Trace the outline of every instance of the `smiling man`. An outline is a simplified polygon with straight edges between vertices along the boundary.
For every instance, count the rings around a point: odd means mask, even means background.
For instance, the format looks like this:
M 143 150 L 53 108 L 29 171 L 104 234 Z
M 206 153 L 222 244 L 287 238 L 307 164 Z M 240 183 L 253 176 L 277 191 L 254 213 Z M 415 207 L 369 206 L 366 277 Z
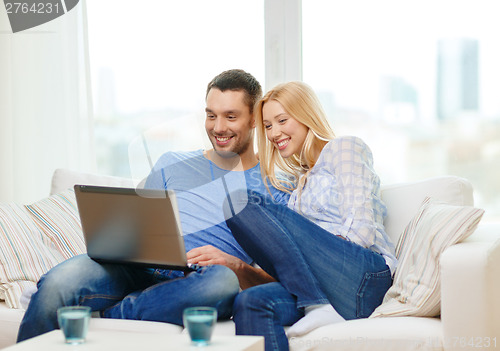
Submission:
M 257 165 L 258 161 L 254 150 L 253 143 L 255 123 L 253 116 L 253 108 L 254 100 L 249 93 L 243 90 L 233 90 L 215 85 L 218 81 L 214 81 L 213 84 L 209 84 L 206 97 L 206 114 L 205 129 L 214 149 L 207 151 L 214 158 L 214 162 L 223 166 L 230 166 L 236 161 L 241 161 L 243 168 L 248 169 Z
M 206 116 L 205 127 L 213 149 L 184 152 L 167 152 L 161 156 L 145 182 L 145 188 L 174 190 L 176 194 L 188 261 L 201 267 L 186 276 L 182 272 L 150 268 L 143 268 L 114 264 L 100 264 L 90 259 L 86 254 L 73 257 L 52 269 L 40 279 L 37 292 L 33 295 L 19 330 L 18 342 L 57 328 L 56 310 L 60 307 L 70 305 L 89 306 L 105 318 L 136 319 L 167 322 L 182 325 L 182 312 L 187 307 L 203 305 L 216 307 L 220 318 L 231 317 L 233 300 L 239 290 L 274 280 L 261 269 L 253 267 L 251 259 L 235 240 L 225 222 L 223 211 L 223 204 L 229 192 L 245 189 L 249 189 L 269 195 L 261 179 L 260 168 L 253 145 L 254 125 L 253 106 L 262 94 L 260 84 L 253 76 L 241 70 L 229 70 L 218 75 L 208 84 L 206 98 Z M 288 195 L 271 188 L 275 201 L 286 204 Z
M 258 162 L 253 147 L 253 139 L 255 124 L 253 117 L 252 111 L 245 101 L 245 92 L 241 91 L 227 90 L 223 91 L 218 88 L 214 87 L 208 91 L 206 99 L 206 116 L 205 127 L 213 147 L 213 151 L 219 159 L 219 161 L 226 162 L 220 159 L 233 159 L 237 154 L 242 162 L 250 167 L 255 166 Z

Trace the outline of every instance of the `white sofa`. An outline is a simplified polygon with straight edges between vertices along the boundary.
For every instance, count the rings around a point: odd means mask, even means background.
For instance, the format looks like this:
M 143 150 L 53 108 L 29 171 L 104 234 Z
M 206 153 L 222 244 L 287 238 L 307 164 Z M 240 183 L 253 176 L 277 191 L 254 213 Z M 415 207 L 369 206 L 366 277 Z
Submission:
M 500 290 L 500 224 L 480 223 L 475 232 L 465 241 L 447 248 L 441 256 L 441 316 L 433 318 L 423 317 L 392 317 L 360 319 L 322 327 L 304 336 L 290 340 L 291 350 L 398 350 L 460 350 L 486 348 L 488 342 L 492 347 L 500 342 L 500 302 L 496 296 Z M 388 215 L 385 224 L 387 232 L 396 243 L 400 235 L 419 208 L 424 198 L 428 196 L 456 205 L 473 205 L 472 186 L 467 180 L 452 176 L 429 178 L 419 182 L 382 186 L 382 197 L 388 207 Z M 119 178 L 81 173 L 60 169 L 55 171 L 52 182 L 51 194 L 55 194 L 77 184 L 92 184 L 116 186 L 133 186 L 129 180 Z M 171 334 L 184 332 L 181 327 L 164 323 L 92 318 L 90 332 L 94 329 L 122 330 L 137 333 L 158 333 Z M 22 309 L 12 309 L 7 307 L 4 301 L 0 301 L 0 349 L 15 343 L 18 327 L 24 313 Z M 234 334 L 234 325 L 231 320 L 217 323 L 215 334 Z

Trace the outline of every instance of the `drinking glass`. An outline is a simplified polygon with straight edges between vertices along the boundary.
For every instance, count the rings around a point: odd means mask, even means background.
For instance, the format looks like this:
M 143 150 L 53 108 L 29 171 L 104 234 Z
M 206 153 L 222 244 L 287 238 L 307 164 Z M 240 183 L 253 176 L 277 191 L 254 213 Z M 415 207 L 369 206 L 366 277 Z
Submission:
M 63 331 L 66 343 L 71 344 L 80 344 L 85 342 L 85 340 L 91 315 L 91 308 L 86 306 L 69 306 L 65 307 L 62 307 L 57 310 L 57 316 L 60 329 Z
M 186 308 L 183 313 L 183 322 L 189 333 L 192 343 L 197 346 L 204 346 L 210 343 L 212 332 L 217 320 L 217 310 L 212 307 L 206 307 L 202 306 L 200 307 L 194 307 Z

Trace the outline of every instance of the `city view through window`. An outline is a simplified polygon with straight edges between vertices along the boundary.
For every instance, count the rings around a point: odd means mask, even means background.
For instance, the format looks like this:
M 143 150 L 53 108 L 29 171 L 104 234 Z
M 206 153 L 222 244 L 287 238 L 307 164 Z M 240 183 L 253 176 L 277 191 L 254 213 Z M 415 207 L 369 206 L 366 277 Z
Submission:
M 143 146 L 147 144 L 152 164 L 165 151 L 200 149 L 210 145 L 204 131 L 205 105 L 204 99 L 207 83 L 217 74 L 230 68 L 241 68 L 250 72 L 261 82 L 265 81 L 264 68 L 264 9 L 263 0 L 202 0 L 182 1 L 144 0 L 141 5 L 131 0 L 87 0 L 90 60 L 94 110 L 94 126 L 98 172 L 141 179 L 150 171 L 150 163 Z
M 496 5 L 495 1 L 421 1 L 417 2 L 385 0 L 375 2 L 354 0 L 354 1 L 303 0 L 303 79 L 316 89 L 337 134 L 353 134 L 363 137 L 374 153 L 375 166 L 384 184 L 420 180 L 428 177 L 451 174 L 467 178 L 472 182 L 475 192 L 475 204 L 486 209 L 485 219 L 500 220 L 500 150 L 500 49 L 498 42 L 500 24 L 492 14 Z
M 450 174 L 468 178 L 474 186 L 476 205 L 486 209 L 484 220 L 500 220 L 500 134 L 500 50 L 498 43 L 500 24 L 494 17 L 496 1 L 424 0 L 417 2 L 395 0 L 367 1 L 302 0 L 303 58 L 303 78 L 318 94 L 337 135 L 353 134 L 362 137 L 374 152 L 375 167 L 384 184 L 421 180 L 428 177 Z M 181 2 L 144 1 L 158 10 L 140 12 L 130 0 L 88 0 L 89 39 L 94 99 L 96 148 L 99 172 L 138 178 L 146 176 L 151 164 L 143 150 L 146 140 L 152 163 L 164 151 L 209 147 L 203 127 L 205 86 L 213 76 L 228 68 L 242 68 L 254 74 L 261 82 L 265 82 L 264 6 L 262 1 L 225 0 Z M 115 16 L 118 3 L 121 9 L 120 16 Z M 113 26 L 108 25 L 113 16 Z

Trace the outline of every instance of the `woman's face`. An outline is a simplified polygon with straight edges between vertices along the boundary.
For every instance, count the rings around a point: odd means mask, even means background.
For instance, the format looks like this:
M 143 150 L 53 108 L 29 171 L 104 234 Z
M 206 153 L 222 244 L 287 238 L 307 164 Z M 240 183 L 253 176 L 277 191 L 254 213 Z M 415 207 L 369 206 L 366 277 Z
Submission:
M 264 103 L 262 110 L 263 118 L 263 125 L 265 129 L 267 137 L 279 151 L 280 155 L 284 158 L 288 158 L 294 154 L 300 154 L 304 142 L 307 135 L 308 129 L 305 125 L 288 115 L 280 103 L 274 100 L 271 100 Z

